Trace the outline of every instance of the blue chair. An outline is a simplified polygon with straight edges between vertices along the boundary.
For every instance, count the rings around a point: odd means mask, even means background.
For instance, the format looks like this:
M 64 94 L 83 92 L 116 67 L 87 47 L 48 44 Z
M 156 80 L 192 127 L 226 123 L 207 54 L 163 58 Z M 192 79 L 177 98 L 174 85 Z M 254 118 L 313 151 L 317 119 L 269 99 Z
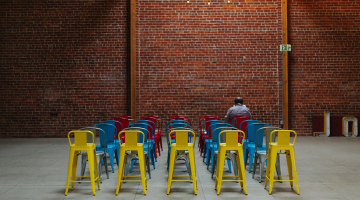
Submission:
M 124 128 L 121 122 L 120 122 L 116 120 L 105 120 L 107 121 L 103 121 L 99 123 L 105 123 L 110 124 L 116 127 L 116 131 L 114 139 L 114 140 L 117 156 L 116 155 L 117 166 L 119 162 L 118 161 L 119 158 L 118 158 L 120 154 L 120 146 L 119 139 L 116 139 L 119 132 L 124 129 Z
M 207 136 L 208 134 L 208 139 L 206 139 L 205 133 L 203 140 L 205 144 L 204 145 L 203 162 L 204 162 L 206 157 L 210 150 L 209 148 L 212 141 L 211 136 L 211 130 L 210 126 L 213 124 L 218 123 L 227 123 L 221 120 L 208 120 L 203 123 L 203 129 L 206 130 Z M 210 163 L 206 162 L 207 165 Z
M 245 166 L 246 166 L 248 154 L 249 156 L 249 173 L 251 172 L 252 162 L 253 164 L 253 160 L 255 153 L 257 147 L 258 151 L 266 151 L 266 145 L 264 144 L 263 143 L 264 129 L 261 129 L 267 126 L 270 127 L 270 125 L 265 123 L 254 123 L 247 126 L 248 138 L 247 148 L 248 150 L 245 158 Z M 256 139 L 257 144 L 255 144 L 255 135 L 259 136 Z M 258 131 L 258 134 L 255 133 Z
M 112 170 L 113 174 L 114 172 L 114 154 L 116 157 L 117 163 L 118 161 L 118 157 L 119 155 L 116 150 L 116 146 L 114 142 L 114 136 L 115 132 L 117 132 L 116 128 L 114 125 L 106 123 L 100 123 L 98 124 L 93 125 L 93 127 L 97 126 L 99 128 L 105 131 L 105 135 L 103 132 L 99 132 L 100 143 L 101 144 L 96 146 L 96 151 L 100 151 L 104 149 L 105 147 L 105 151 L 108 153 Z
M 157 127 L 156 128 L 156 123 L 150 120 L 149 120 L 141 119 L 143 120 L 138 120 L 133 123 L 145 123 L 151 125 L 148 128 L 148 129 L 150 133 L 148 135 L 148 139 L 150 144 L 154 150 L 155 153 L 154 154 L 155 161 L 157 162 L 157 156 L 155 148 L 155 134 Z
M 134 121 L 131 125 L 130 123 L 129 128 L 133 127 L 140 128 L 144 128 L 140 130 L 144 133 L 145 137 L 144 141 L 145 141 L 144 145 L 144 149 L 145 153 L 147 152 L 149 156 L 149 159 L 155 170 L 155 145 L 151 143 L 151 140 L 148 141 L 149 135 L 149 134 L 153 136 L 150 138 L 153 138 L 155 136 L 150 133 L 154 133 L 153 132 L 151 125 L 149 125 L 148 120 L 141 120 L 143 122 L 139 122 L 140 120 L 136 120 L 138 121 Z M 135 158 L 131 163 L 130 173 L 131 172 L 132 172 L 133 165 L 135 164 L 136 160 Z M 140 139 L 142 140 L 143 139 L 142 137 L 144 136 L 140 135 Z M 142 130 L 144 129 L 148 131 L 146 131 Z M 150 132 L 149 130 L 150 128 Z
M 208 128 L 208 129 L 213 131 L 211 131 L 212 137 L 212 141 L 209 145 L 209 149 L 206 163 L 207 163 L 207 169 L 209 168 L 210 160 L 211 158 L 211 170 L 209 171 L 213 172 L 214 168 L 214 161 L 215 151 L 218 151 L 219 145 L 219 141 L 218 137 L 220 132 L 221 132 L 221 128 L 229 127 L 233 128 L 234 127 L 230 124 L 226 123 L 217 123 L 210 125 Z M 229 159 L 226 160 L 228 160 L 229 168 L 230 174 L 231 172 L 231 164 Z
M 240 127 L 244 127 L 246 124 L 246 128 L 245 126 L 244 130 L 240 129 L 241 130 L 245 133 L 245 138 L 243 140 L 243 148 L 244 158 L 245 160 L 245 155 L 249 154 L 248 153 L 247 142 L 248 144 L 248 136 L 247 129 L 246 129 L 249 124 L 256 123 L 262 123 L 261 121 L 257 120 L 245 120 L 240 123 Z M 245 164 L 245 169 L 246 167 L 246 162 Z

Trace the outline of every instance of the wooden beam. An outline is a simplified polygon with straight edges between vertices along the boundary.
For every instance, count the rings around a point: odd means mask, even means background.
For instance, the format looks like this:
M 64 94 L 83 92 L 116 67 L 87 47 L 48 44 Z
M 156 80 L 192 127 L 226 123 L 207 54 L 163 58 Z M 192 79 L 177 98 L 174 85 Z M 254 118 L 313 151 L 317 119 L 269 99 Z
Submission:
M 130 69 L 131 85 L 130 83 L 131 91 L 131 115 L 135 120 L 136 118 L 136 11 L 135 0 L 130 0 Z
M 282 52 L 283 60 L 283 129 L 287 130 L 289 127 L 288 118 L 289 112 L 288 107 L 289 109 L 288 92 L 288 54 L 287 50 Z M 287 0 L 282 0 L 282 43 L 287 45 L 288 41 L 288 35 L 287 16 Z

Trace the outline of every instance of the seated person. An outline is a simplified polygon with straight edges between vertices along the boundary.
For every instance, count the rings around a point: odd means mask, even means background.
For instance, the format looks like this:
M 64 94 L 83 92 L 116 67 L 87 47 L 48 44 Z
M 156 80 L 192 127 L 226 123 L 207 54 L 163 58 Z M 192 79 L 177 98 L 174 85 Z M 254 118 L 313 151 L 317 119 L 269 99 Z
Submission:
M 243 99 L 240 97 L 236 97 L 234 100 L 235 105 L 232 107 L 227 111 L 227 115 L 225 117 L 225 121 L 228 123 L 230 123 L 235 127 L 236 127 L 235 120 L 237 118 L 233 118 L 230 122 L 230 120 L 233 116 L 237 116 L 241 115 L 245 116 L 252 117 L 250 112 L 248 108 L 244 105 L 243 104 Z

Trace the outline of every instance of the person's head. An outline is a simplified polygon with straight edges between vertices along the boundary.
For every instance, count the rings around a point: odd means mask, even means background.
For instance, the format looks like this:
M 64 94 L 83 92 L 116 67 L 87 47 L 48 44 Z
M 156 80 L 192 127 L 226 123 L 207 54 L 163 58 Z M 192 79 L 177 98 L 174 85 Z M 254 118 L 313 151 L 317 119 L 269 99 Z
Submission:
M 237 97 L 234 99 L 234 103 L 237 104 L 238 103 L 243 104 L 243 99 L 241 97 Z

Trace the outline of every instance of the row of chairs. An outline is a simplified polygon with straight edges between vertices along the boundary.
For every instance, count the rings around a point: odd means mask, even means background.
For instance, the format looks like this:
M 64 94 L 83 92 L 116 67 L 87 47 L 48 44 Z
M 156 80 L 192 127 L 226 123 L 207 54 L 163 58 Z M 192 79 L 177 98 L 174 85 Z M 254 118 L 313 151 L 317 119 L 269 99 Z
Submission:
M 274 152 L 276 156 L 272 160 L 271 164 L 267 165 L 265 189 L 267 184 L 267 180 L 270 180 L 270 186 L 269 193 L 271 194 L 274 178 L 273 180 L 274 175 L 270 168 L 273 163 L 278 175 L 279 180 L 275 181 L 281 181 L 281 176 L 280 165 L 279 154 L 286 154 L 288 165 L 289 173 L 288 177 L 292 188 L 295 181 L 298 194 L 299 194 L 296 171 L 294 152 L 292 149 L 296 139 L 296 134 L 294 131 L 284 130 L 277 127 L 272 127 L 268 124 L 262 122 L 251 117 L 243 116 L 233 116 L 230 120 L 236 127 L 221 120 L 217 117 L 212 115 L 208 115 L 200 117 L 199 122 L 200 137 L 198 145 L 200 153 L 203 157 L 203 162 L 205 162 L 208 170 L 211 162 L 210 170 L 213 178 L 219 155 L 219 148 L 223 142 L 219 134 L 238 130 L 238 137 L 234 139 L 236 142 L 241 143 L 243 155 L 244 167 L 246 167 L 249 158 L 249 165 L 248 172 L 253 172 L 252 176 L 254 179 L 257 164 L 257 160 L 259 160 L 260 171 L 259 182 L 261 182 L 263 168 Z M 230 173 L 231 173 L 231 162 L 233 165 L 234 173 L 237 178 L 239 172 L 237 168 L 239 164 L 236 159 L 229 150 L 224 158 L 227 162 Z M 290 142 L 290 135 L 291 133 L 295 134 L 295 138 L 292 144 Z M 273 150 L 271 153 L 271 148 L 277 150 L 280 145 L 284 152 Z M 263 145 L 263 138 L 265 134 L 266 141 Z M 276 143 L 276 136 L 276 132 L 279 138 Z M 215 181 L 218 182 L 218 176 Z M 244 136 L 240 134 L 244 132 Z M 222 161 L 220 165 L 223 167 Z M 270 176 L 268 175 L 270 169 Z
M 139 140 L 144 140 L 143 145 L 145 158 L 147 161 L 147 166 L 150 179 L 151 178 L 149 162 L 151 162 L 155 170 L 155 162 L 157 158 L 157 152 L 160 156 L 160 148 L 162 149 L 161 133 L 162 127 L 162 120 L 159 116 L 151 115 L 135 121 L 131 116 L 118 116 L 105 121 L 103 121 L 90 127 L 82 128 L 78 130 L 69 132 L 68 137 L 70 145 L 70 151 L 66 190 L 64 195 L 67 195 L 70 181 L 72 190 L 75 182 L 91 182 L 94 196 L 95 194 L 95 181 L 102 182 L 102 166 L 104 163 L 106 171 L 107 178 L 109 178 L 107 167 L 107 161 L 106 152 L 109 156 L 112 171 L 114 174 L 114 156 L 118 165 L 119 165 L 119 157 L 126 160 L 126 170 L 122 172 L 127 175 L 130 170 L 131 173 L 133 166 L 139 158 L 138 153 L 134 153 L 131 151 L 127 151 L 125 156 L 120 155 L 121 148 L 125 142 L 126 134 L 123 134 L 123 131 L 140 131 L 142 134 Z M 76 171 L 78 156 L 82 156 L 81 176 L 76 176 Z M 87 161 L 89 162 L 90 176 L 91 181 L 83 181 Z M 98 131 L 100 141 L 100 145 L 95 145 L 95 137 Z M 134 136 L 129 135 L 127 140 L 131 141 Z M 71 141 L 71 135 L 74 135 L 74 142 Z M 80 180 L 75 180 L 76 178 L 80 178 Z M 98 182 L 98 187 L 100 190 L 100 186 Z
M 74 182 L 91 182 L 93 192 L 95 196 L 95 181 L 100 189 L 99 180 L 101 181 L 101 163 L 104 163 L 107 170 L 106 151 L 109 155 L 113 173 L 114 156 L 119 166 L 116 192 L 116 196 L 123 182 L 142 182 L 144 194 L 146 194 L 147 183 L 146 172 L 147 170 L 151 179 L 150 162 L 154 168 L 157 157 L 157 150 L 160 156 L 161 138 L 161 129 L 162 120 L 158 120 L 153 116 L 148 116 L 130 123 L 129 117 L 117 117 L 83 129 L 69 132 L 70 152 L 67 185 L 65 194 L 67 194 L 69 182 L 74 186 Z M 298 190 L 295 160 L 293 148 L 296 138 L 296 133 L 292 131 L 284 131 L 253 119 L 242 120 L 242 115 L 234 120 L 239 127 L 235 127 L 222 121 L 215 116 L 206 116 L 199 120 L 200 135 L 199 142 L 199 149 L 206 162 L 208 169 L 211 162 L 210 169 L 213 177 L 216 171 L 215 189 L 219 195 L 222 181 L 233 181 L 240 182 L 241 187 L 247 195 L 245 172 L 247 157 L 249 157 L 249 173 L 253 164 L 253 178 L 255 173 L 257 158 L 260 162 L 260 167 L 268 160 L 265 188 L 269 179 L 270 183 L 269 193 L 271 194 L 274 177 L 274 167 L 278 164 L 278 149 L 284 149 L 288 159 L 289 179 L 292 188 L 294 181 Z M 197 191 L 196 173 L 194 151 L 195 133 L 187 116 L 171 116 L 165 127 L 167 139 L 168 151 L 167 166 L 169 170 L 167 195 L 169 194 L 172 182 L 177 181 L 193 182 L 195 195 Z M 90 181 L 74 181 L 79 177 L 75 176 L 77 159 L 78 155 L 86 156 L 89 161 L 90 175 Z M 174 170 L 174 166 L 177 159 L 185 161 L 190 180 L 174 180 Z M 141 175 L 139 180 L 128 180 L 128 174 L 136 162 L 139 162 Z M 223 180 L 223 169 L 226 160 L 230 171 L 232 163 L 235 180 Z M 271 131 L 265 146 L 262 143 L 264 132 Z M 99 131 L 100 145 L 96 146 L 94 140 L 97 130 Z M 295 134 L 294 142 L 290 145 L 290 132 Z M 70 133 L 75 133 L 74 144 L 70 139 Z M 104 152 L 100 157 L 95 156 L 100 149 Z M 274 141 L 276 131 L 279 138 L 277 143 Z M 127 119 L 128 125 L 118 118 Z M 156 139 L 156 132 L 160 133 L 160 138 Z M 262 156 L 263 151 L 268 152 L 268 159 L 265 152 Z M 260 182 L 262 170 L 260 169 Z M 252 161 L 255 155 L 254 164 Z M 87 141 L 90 137 L 91 141 Z M 99 171 L 96 162 L 99 166 Z

